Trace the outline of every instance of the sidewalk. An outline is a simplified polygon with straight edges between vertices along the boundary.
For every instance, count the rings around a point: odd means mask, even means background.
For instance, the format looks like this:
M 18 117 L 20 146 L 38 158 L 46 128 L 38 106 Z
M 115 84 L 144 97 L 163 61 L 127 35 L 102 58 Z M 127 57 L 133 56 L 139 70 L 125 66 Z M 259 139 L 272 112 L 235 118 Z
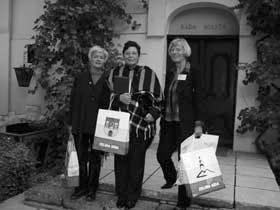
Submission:
M 223 175 L 226 188 L 221 190 L 204 195 L 193 199 L 193 204 L 203 206 L 218 208 L 222 208 L 244 210 L 280 210 L 280 194 L 279 187 L 276 182 L 268 162 L 264 156 L 257 154 L 234 152 L 230 150 L 222 149 L 217 152 L 218 159 Z M 177 186 L 167 190 L 161 190 L 160 187 L 165 183 L 162 172 L 156 159 L 156 154 L 157 144 L 153 144 L 146 153 L 146 165 L 143 184 L 142 200 L 155 201 L 162 204 L 176 204 L 177 194 Z M 74 209 L 88 209 L 84 207 L 86 201 L 78 202 L 74 202 L 69 199 L 72 189 L 66 189 L 61 186 L 61 180 L 58 178 L 51 182 L 31 189 L 25 193 L 25 201 L 51 205 L 57 208 L 64 207 L 68 207 Z M 114 185 L 113 156 L 110 156 L 105 162 L 102 168 L 100 179 L 100 185 L 99 192 L 108 193 L 114 196 Z M 177 158 L 177 154 L 174 154 L 174 162 Z M 110 199 L 105 198 L 105 203 L 110 201 Z M 146 209 L 142 207 L 138 209 Z M 105 195 L 101 193 L 103 197 Z M 159 209 L 158 207 L 153 209 Z
M 265 157 L 259 154 L 236 152 L 224 149 L 217 152 L 218 159 L 226 188 L 221 190 L 204 195 L 197 198 L 193 199 L 193 203 L 200 205 L 212 206 L 219 208 L 254 209 L 274 209 L 280 210 L 280 191 L 275 179 L 274 175 L 270 168 L 269 164 Z M 165 183 L 162 172 L 156 158 L 156 153 L 157 145 L 153 144 L 146 154 L 146 164 L 143 185 L 143 197 L 168 201 L 176 202 L 177 196 L 177 186 L 167 190 L 161 190 L 160 187 Z M 108 191 L 114 191 L 114 185 L 113 157 L 110 157 L 104 165 L 102 172 L 100 189 Z M 177 162 L 177 154 L 173 154 L 173 158 L 174 162 Z

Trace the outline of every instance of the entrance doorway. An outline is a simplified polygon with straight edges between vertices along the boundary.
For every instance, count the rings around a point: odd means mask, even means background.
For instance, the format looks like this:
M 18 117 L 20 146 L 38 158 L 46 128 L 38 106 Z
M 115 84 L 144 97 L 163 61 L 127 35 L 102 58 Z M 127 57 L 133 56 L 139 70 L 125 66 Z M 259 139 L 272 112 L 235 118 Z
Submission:
M 236 88 L 237 72 L 235 67 L 238 61 L 238 46 L 239 42 L 238 36 L 205 36 L 169 35 L 167 38 L 167 47 L 174 38 L 185 38 L 188 42 L 192 50 L 192 53 L 190 59 L 191 66 L 193 66 L 200 70 L 201 74 L 201 84 L 206 92 L 207 107 L 206 108 L 208 112 L 208 118 L 206 123 L 208 128 L 208 133 L 219 135 L 219 146 L 233 147 L 234 122 L 235 112 L 235 100 Z M 173 64 L 169 56 L 167 54 L 167 72 Z

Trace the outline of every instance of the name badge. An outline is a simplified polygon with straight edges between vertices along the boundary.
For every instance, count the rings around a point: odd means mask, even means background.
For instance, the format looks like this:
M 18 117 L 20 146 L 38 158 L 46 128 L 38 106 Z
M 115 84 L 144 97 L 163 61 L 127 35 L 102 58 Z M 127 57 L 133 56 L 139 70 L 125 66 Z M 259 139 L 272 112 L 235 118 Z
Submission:
M 187 74 L 179 74 L 178 76 L 178 80 L 186 80 L 187 76 Z

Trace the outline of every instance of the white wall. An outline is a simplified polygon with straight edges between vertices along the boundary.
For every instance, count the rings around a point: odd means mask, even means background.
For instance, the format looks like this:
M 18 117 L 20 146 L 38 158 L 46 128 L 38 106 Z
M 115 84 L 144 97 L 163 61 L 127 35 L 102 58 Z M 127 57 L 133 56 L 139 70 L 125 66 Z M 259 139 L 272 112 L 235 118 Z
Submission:
M 240 122 L 237 118 L 240 111 L 244 108 L 254 106 L 257 104 L 256 98 L 257 94 L 257 86 L 254 84 L 250 84 L 245 86 L 242 81 L 244 80 L 245 76 L 245 72 L 239 71 L 237 80 L 236 103 L 235 129 L 234 138 L 234 147 L 233 145 L 234 150 L 238 151 L 257 152 L 256 146 L 255 145 L 255 141 L 257 134 L 256 132 L 249 132 L 245 134 L 240 134 L 236 132 L 236 130 L 240 124 Z M 256 60 L 256 55 L 255 38 L 251 34 L 251 29 L 248 25 L 246 19 L 246 15 L 241 12 L 240 17 L 240 32 L 239 55 L 239 63 L 250 63 Z
M 1 99 L 0 108 L 0 113 L 7 113 L 8 109 L 8 91 L 9 71 L 11 71 L 11 83 L 10 87 L 11 91 L 11 105 L 10 109 L 18 114 L 23 113 L 26 105 L 34 105 L 43 106 L 43 98 L 44 94 L 42 90 L 39 91 L 34 95 L 27 94 L 28 88 L 18 87 L 14 72 L 10 69 L 23 64 L 23 59 L 24 45 L 33 42 L 30 38 L 32 34 L 33 21 L 43 12 L 43 0 L 10 0 L 12 3 L 12 27 L 9 31 L 8 22 L 9 0 L 1 0 L 0 5 L 0 42 L 1 46 L 0 53 L 0 95 Z M 128 40 L 133 40 L 139 43 L 142 48 L 142 53 L 140 63 L 151 67 L 157 74 L 163 87 L 165 75 L 166 45 L 166 34 L 169 27 L 169 23 L 175 15 L 187 8 L 188 6 L 200 1 L 195 0 L 149 0 L 149 11 L 142 8 L 141 1 L 137 0 L 127 0 L 127 11 L 131 13 L 135 20 L 142 25 L 133 31 L 129 26 L 122 29 L 120 38 L 115 42 L 122 44 Z M 246 24 L 246 17 L 238 11 L 234 11 L 240 23 L 240 39 L 239 62 L 250 62 L 256 59 L 254 38 L 250 35 L 250 29 Z M 236 117 L 242 108 L 252 105 L 255 105 L 256 89 L 255 85 L 244 86 L 242 82 L 245 73 L 238 72 L 237 90 L 236 97 Z M 235 133 L 234 138 L 234 149 L 255 152 L 255 148 L 254 141 L 256 134 L 250 133 L 243 135 Z M 203 5 L 205 2 L 214 3 L 223 7 L 230 7 L 236 5 L 238 1 L 236 0 L 231 1 L 227 0 L 212 0 L 208 1 L 203 1 Z M 11 34 L 11 51 L 9 51 L 9 37 Z M 11 57 L 11 67 L 9 70 L 9 54 Z M 239 124 L 236 119 L 235 124 L 235 130 Z
M 43 12 L 43 0 L 13 0 L 12 9 L 12 24 L 11 47 L 11 68 L 16 67 L 23 65 L 24 61 L 23 55 L 26 50 L 25 45 L 32 43 L 31 37 L 33 34 L 32 28 L 34 27 L 34 22 L 36 18 L 40 16 Z M 11 105 L 10 109 L 18 114 L 24 114 L 26 105 L 32 105 L 37 106 L 41 109 L 43 109 L 43 101 L 44 93 L 41 88 L 34 94 L 28 94 L 28 88 L 24 87 L 19 87 L 17 81 L 14 71 L 12 69 L 11 80 Z M 32 78 L 31 85 L 34 84 L 34 78 Z
M 187 9 L 193 8 L 197 6 L 204 6 L 212 4 L 219 8 L 225 8 L 235 6 L 239 2 L 236 0 L 232 1 L 224 0 L 212 0 L 200 2 L 196 0 L 188 0 L 184 1 L 180 0 L 150 0 L 150 5 L 153 6 L 149 8 L 148 19 L 148 29 L 147 34 L 149 38 L 160 37 L 164 40 L 169 28 L 169 24 L 176 15 L 183 11 Z M 239 59 L 239 62 L 251 62 L 255 60 L 256 56 L 255 41 L 253 37 L 251 36 L 250 31 L 251 30 L 246 21 L 246 17 L 243 13 L 238 10 L 236 10 L 231 13 L 237 17 L 235 18 L 239 21 L 240 27 Z M 249 106 L 253 106 L 257 103 L 255 99 L 257 94 L 257 90 L 256 86 L 251 84 L 246 87 L 242 82 L 244 78 L 244 72 L 238 72 L 236 96 L 236 117 L 237 117 L 241 109 Z M 256 152 L 256 148 L 254 142 L 256 137 L 256 133 L 247 133 L 243 135 L 237 133 L 236 130 L 240 123 L 235 117 L 234 147 L 233 145 L 234 150 L 252 152 Z M 166 52 L 166 47 L 164 43 L 163 45 L 165 49 L 159 48 L 159 52 Z M 162 70 L 165 71 L 165 66 L 162 66 Z M 164 55 L 162 59 L 166 59 Z M 161 18 L 156 18 L 159 16 Z M 166 41 L 161 41 L 163 43 Z
M 237 19 L 230 13 L 228 11 L 217 8 L 193 8 L 180 13 L 171 20 L 170 25 L 168 29 L 168 34 L 177 35 L 209 35 L 239 35 L 239 27 L 237 27 Z
M 0 3 L 0 56 L 0 115 L 5 115 L 8 113 L 9 97 L 9 61 L 10 47 L 9 43 L 10 37 L 9 25 L 10 13 L 10 5 L 9 0 L 1 0 Z
M 188 7 L 188 8 L 192 8 L 192 5 L 196 5 L 193 7 L 197 7 L 200 4 L 205 6 L 208 3 L 220 5 L 222 7 L 230 7 L 234 6 L 239 2 L 236 0 L 231 0 L 233 1 L 225 0 L 211 0 L 207 1 L 189 0 L 181 1 L 183 0 L 149 0 L 149 5 L 150 5 L 149 9 L 148 18 L 148 28 L 147 35 L 150 36 L 165 36 L 166 33 L 170 22 L 174 16 L 183 11 Z

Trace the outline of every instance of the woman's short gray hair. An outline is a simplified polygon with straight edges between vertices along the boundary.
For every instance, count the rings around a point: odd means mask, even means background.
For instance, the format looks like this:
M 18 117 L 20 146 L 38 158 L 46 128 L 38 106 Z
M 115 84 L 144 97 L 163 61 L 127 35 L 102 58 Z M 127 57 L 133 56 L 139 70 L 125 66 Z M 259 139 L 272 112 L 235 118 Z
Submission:
M 109 53 L 103 48 L 97 45 L 94 46 L 89 49 L 88 57 L 90 61 L 92 57 L 92 55 L 93 53 L 98 52 L 102 52 L 104 54 L 105 58 L 105 62 L 106 62 L 109 56 Z
M 172 40 L 170 44 L 169 45 L 168 52 L 170 56 L 171 52 L 171 51 L 174 46 L 181 46 L 184 50 L 185 57 L 189 57 L 191 54 L 191 49 L 188 43 L 185 39 L 181 38 L 177 38 L 173 40 Z

